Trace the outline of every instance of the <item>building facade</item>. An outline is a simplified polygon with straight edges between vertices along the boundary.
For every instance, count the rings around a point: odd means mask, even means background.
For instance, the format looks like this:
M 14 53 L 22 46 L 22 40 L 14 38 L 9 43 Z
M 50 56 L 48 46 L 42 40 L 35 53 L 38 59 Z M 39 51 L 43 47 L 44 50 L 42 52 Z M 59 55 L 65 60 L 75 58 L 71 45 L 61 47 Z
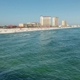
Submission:
M 62 23 L 62 27 L 67 27 L 67 24 L 65 20 L 63 20 Z
M 52 26 L 54 27 L 58 27 L 59 26 L 58 23 L 58 17 L 54 17 L 52 20 Z
M 32 22 L 32 23 L 23 24 L 26 26 L 24 27 L 31 28 L 36 28 L 40 27 L 40 23 L 36 22 Z
M 40 22 L 41 26 L 46 26 L 44 27 L 49 26 L 51 25 L 51 17 L 49 16 L 41 16 L 40 18 Z
M 24 27 L 24 25 L 25 24 L 21 23 L 20 22 L 19 27 Z

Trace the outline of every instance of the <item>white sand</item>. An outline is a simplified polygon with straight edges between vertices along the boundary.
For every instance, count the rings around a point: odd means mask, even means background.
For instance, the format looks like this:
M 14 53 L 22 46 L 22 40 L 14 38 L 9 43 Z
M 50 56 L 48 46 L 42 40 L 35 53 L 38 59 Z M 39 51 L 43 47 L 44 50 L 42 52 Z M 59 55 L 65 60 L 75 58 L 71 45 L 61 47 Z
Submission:
M 0 31 L 0 34 L 11 33 L 23 32 L 32 31 L 47 30 L 59 29 L 70 28 L 77 28 L 75 27 L 54 27 L 50 28 L 20 28 L 22 29 L 18 28 L 16 28 L 12 29 L 14 28 L 10 29 L 2 29 L 1 27 Z

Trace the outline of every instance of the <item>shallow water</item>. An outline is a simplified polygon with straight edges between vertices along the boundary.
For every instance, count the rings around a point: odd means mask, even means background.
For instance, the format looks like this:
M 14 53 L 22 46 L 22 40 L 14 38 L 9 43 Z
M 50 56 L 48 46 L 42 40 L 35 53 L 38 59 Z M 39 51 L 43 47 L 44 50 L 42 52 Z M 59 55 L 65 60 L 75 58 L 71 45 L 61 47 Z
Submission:
M 26 32 L 22 33 L 6 34 L 0 34 L 0 80 L 80 80 L 80 28 L 76 28 L 74 29 L 66 29 L 54 30 L 44 31 Z

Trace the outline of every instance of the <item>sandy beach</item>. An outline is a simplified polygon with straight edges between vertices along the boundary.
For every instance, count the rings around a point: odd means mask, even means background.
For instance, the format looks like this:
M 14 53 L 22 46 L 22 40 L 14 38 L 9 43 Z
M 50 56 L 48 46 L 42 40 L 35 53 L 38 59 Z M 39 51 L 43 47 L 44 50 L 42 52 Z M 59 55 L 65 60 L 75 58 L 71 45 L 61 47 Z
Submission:
M 30 31 L 34 31 L 47 30 L 51 30 L 58 29 L 71 28 L 80 28 L 80 27 L 53 27 L 49 28 L 18 28 L 6 29 L 1 28 L 0 30 L 0 34 L 12 33 L 25 32 Z

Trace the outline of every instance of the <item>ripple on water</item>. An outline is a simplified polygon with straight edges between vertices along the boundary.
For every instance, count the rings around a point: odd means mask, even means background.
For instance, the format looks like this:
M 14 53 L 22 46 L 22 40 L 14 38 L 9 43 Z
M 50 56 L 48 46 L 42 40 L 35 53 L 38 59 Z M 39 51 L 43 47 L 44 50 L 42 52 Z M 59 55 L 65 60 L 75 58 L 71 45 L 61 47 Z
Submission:
M 2 35 L 0 33 L 0 80 L 80 80 L 80 45 L 79 46 L 80 40 L 80 29 L 61 29 L 59 30 L 39 31 L 19 33 L 10 34 L 6 34 Z

